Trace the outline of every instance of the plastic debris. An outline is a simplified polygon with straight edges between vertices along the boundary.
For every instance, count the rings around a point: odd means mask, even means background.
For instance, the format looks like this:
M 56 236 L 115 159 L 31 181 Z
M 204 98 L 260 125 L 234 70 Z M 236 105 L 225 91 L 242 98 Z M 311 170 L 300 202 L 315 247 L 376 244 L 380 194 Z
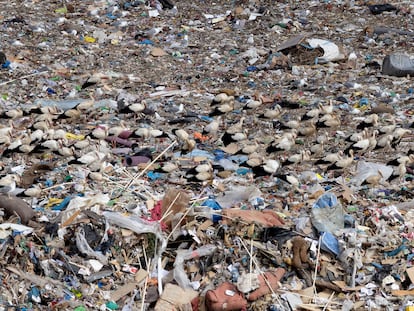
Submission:
M 111 1 L 3 1 L 0 97 L 0 310 L 12 310 L 261 310 L 411 310 L 413 304 L 414 220 L 414 147 L 413 60 L 413 4 L 407 1 L 389 3 L 352 1 L 262 1 Z

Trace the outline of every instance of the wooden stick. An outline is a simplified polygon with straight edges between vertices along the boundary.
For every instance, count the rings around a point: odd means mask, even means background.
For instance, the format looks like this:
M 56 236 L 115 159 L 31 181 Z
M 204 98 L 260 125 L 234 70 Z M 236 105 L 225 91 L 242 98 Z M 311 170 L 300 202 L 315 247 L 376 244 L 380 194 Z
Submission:
M 171 202 L 166 211 L 159 221 L 160 222 L 161 222 L 166 218 L 173 212 L 171 211 L 170 210 L 181 194 L 181 192 L 178 192 L 178 193 L 175 197 L 173 201 Z
M 145 299 L 147 291 L 148 282 L 150 269 L 149 270 L 149 266 L 147 263 L 147 271 L 148 273 L 145 279 L 144 287 L 142 297 L 141 307 L 141 311 L 144 311 Z
M 282 305 L 282 303 L 280 300 L 279 295 L 276 294 L 271 285 L 269 281 L 264 273 L 260 268 L 258 262 L 254 259 L 252 254 L 249 251 L 249 250 L 241 238 L 239 238 L 239 240 L 242 245 L 245 249 L 254 263 L 256 267 L 256 268 L 262 276 L 266 284 L 280 305 Z
M 335 293 L 336 292 L 332 292 L 332 293 L 329 298 L 328 301 L 325 305 L 322 311 L 325 311 L 328 306 L 329 306 L 332 299 Z
M 198 201 L 194 201 L 184 214 L 176 225 L 172 230 L 168 236 L 167 238 L 167 242 L 171 237 L 173 233 L 179 226 L 182 221 L 192 209 L 196 203 Z M 203 189 L 200 194 L 199 196 L 200 198 L 203 194 L 205 190 L 206 189 Z
M 250 258 L 249 269 L 250 273 L 249 282 L 249 287 L 252 288 L 252 279 L 251 274 L 253 270 L 253 258 L 251 255 Z M 250 242 L 250 254 L 253 254 L 253 240 L 251 237 Z
M 63 183 L 51 186 L 50 187 L 41 189 L 42 193 L 44 191 L 46 191 L 56 188 L 63 186 L 77 184 L 77 182 L 65 182 L 67 183 Z
M 14 82 L 20 80 L 28 78 L 34 76 L 35 76 L 50 72 L 47 70 L 43 70 L 45 71 L 41 71 L 34 73 L 19 77 L 20 78 L 17 78 L 0 83 L 0 86 L 3 86 Z
M 61 224 L 61 228 L 63 228 L 71 224 L 75 219 L 81 212 L 82 211 L 78 210 L 74 212 L 65 222 Z
M 193 207 L 191 206 L 190 206 L 180 219 L 176 225 L 172 230 L 168 236 L 167 237 L 167 243 L 168 241 L 171 237 L 172 235 L 175 231 L 179 227 L 181 223 L 187 215 L 191 209 Z
M 318 244 L 317 255 L 315 266 L 313 281 L 312 288 L 313 288 L 314 296 L 318 295 L 317 294 L 316 287 L 316 283 L 317 271 L 320 257 L 320 253 L 321 243 L 322 238 L 323 237 L 319 236 L 319 240 Z

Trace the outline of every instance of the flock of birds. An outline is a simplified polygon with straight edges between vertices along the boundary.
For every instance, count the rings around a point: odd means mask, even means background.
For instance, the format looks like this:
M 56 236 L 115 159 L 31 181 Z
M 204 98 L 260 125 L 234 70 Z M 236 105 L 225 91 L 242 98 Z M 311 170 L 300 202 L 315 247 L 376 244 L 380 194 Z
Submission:
M 411 124 L 400 124 L 393 113 L 354 114 L 349 111 L 338 109 L 333 100 L 310 107 L 281 99 L 270 99 L 259 95 L 248 98 L 236 97 L 229 91 L 218 93 L 212 98 L 208 112 L 204 116 L 190 111 L 196 107 L 179 105 L 173 114 L 163 114 L 161 104 L 156 105 L 132 96 L 119 96 L 116 114 L 120 121 L 116 124 L 104 123 L 105 115 L 98 115 L 93 98 L 65 111 L 55 107 L 13 108 L 0 113 L 1 126 L 0 131 L 0 193 L 15 193 L 20 177 L 17 173 L 10 171 L 10 163 L 28 165 L 41 161 L 59 160 L 60 165 L 82 165 L 88 172 L 87 177 L 97 182 L 104 181 L 106 174 L 125 156 L 142 156 L 151 161 L 154 155 L 149 146 L 164 146 L 174 141 L 174 149 L 159 159 L 153 169 L 166 174 L 174 173 L 186 182 L 209 182 L 227 170 L 217 162 L 208 158 L 192 167 L 180 167 L 180 162 L 172 155 L 178 151 L 183 155 L 188 154 L 195 149 L 206 149 L 212 151 L 218 148 L 226 152 L 236 168 L 246 167 L 254 179 L 266 176 L 277 177 L 295 186 L 299 185 L 299 173 L 305 169 L 327 176 L 333 171 L 337 175 L 349 173 L 358 160 L 369 159 L 385 164 L 393 168 L 393 173 L 386 181 L 380 170 L 376 176 L 367 176 L 365 183 L 376 185 L 394 180 L 404 182 L 407 171 L 414 162 L 414 152 L 406 142 L 406 138 L 412 135 Z M 19 194 L 31 196 L 40 196 L 42 185 L 38 184 L 23 190 Z
M 405 141 L 411 136 L 413 126 L 409 124 L 398 124 L 394 114 L 389 113 L 389 109 L 375 113 L 370 113 L 362 116 L 336 108 L 332 100 L 325 104 L 320 103 L 311 109 L 305 109 L 300 104 L 283 100 L 275 100 L 265 104 L 262 97 L 258 96 L 244 102 L 237 110 L 240 116 L 238 121 L 224 130 L 221 140 L 224 145 L 236 142 L 240 148 L 237 152 L 248 154 L 248 160 L 241 165 L 251 167 L 254 176 L 273 175 L 298 186 L 298 173 L 306 168 L 326 176 L 331 171 L 335 171 L 338 176 L 346 171 L 352 173 L 351 166 L 357 163 L 357 159 L 361 160 L 366 159 L 382 163 L 393 168 L 393 173 L 385 179 L 381 171 L 371 176 L 368 175 L 364 182 L 373 185 L 390 182 L 395 179 L 403 182 L 409 166 L 414 163 L 414 152 Z M 234 97 L 223 93 L 215 97 L 212 104 L 214 107 L 209 115 L 220 115 L 205 129 L 210 133 L 218 132 L 223 115 L 227 118 L 228 114 L 234 112 Z M 248 123 L 247 127 L 242 126 L 247 119 Z M 267 128 L 270 122 L 271 128 Z

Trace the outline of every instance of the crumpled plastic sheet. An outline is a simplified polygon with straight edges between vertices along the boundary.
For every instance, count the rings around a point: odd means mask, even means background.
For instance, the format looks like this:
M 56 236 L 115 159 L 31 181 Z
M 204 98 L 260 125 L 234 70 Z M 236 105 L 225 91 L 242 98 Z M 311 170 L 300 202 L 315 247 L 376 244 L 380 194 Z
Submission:
M 116 212 L 111 212 L 107 211 L 102 214 L 108 221 L 110 224 L 119 226 L 120 227 L 128 229 L 136 233 L 140 234 L 147 233 L 151 233 L 155 235 L 160 242 L 157 256 L 160 256 L 165 249 L 167 245 L 167 241 L 162 232 L 161 226 L 159 222 L 150 222 L 142 219 L 134 215 L 126 216 L 120 213 Z
M 90 257 L 98 259 L 101 263 L 106 264 L 108 263 L 108 260 L 105 255 L 99 252 L 93 250 L 89 245 L 86 239 L 84 231 L 81 227 L 75 234 L 76 238 L 76 245 L 80 252 Z
M 320 196 L 314 204 L 313 203 L 311 220 L 314 227 L 320 232 L 326 232 L 335 233 L 336 230 L 344 228 L 344 214 L 343 209 L 336 196 L 331 192 L 327 192 Z
M 185 288 L 190 288 L 191 286 L 190 282 L 184 269 L 184 261 L 191 259 L 210 255 L 214 253 L 217 248 L 215 245 L 208 244 L 200 247 L 200 248 L 192 250 L 177 250 L 177 255 L 174 264 L 174 268 L 173 272 L 174 278 L 177 282 L 180 287 Z
M 378 174 L 379 170 L 383 176 L 382 181 L 386 180 L 392 175 L 393 171 L 394 170 L 390 167 L 380 163 L 369 162 L 363 161 L 358 161 L 357 166 L 357 174 L 351 179 L 351 183 L 356 184 L 354 185 L 360 186 L 368 177 L 373 176 Z

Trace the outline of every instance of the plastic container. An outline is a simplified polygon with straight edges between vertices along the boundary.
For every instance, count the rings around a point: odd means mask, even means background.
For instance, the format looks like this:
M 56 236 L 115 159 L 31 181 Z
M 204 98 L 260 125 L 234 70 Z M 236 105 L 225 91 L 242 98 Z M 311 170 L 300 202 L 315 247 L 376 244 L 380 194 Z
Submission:
M 388 55 L 384 58 L 382 65 L 382 73 L 386 75 L 394 76 L 399 77 L 403 77 L 408 75 L 413 76 L 414 74 L 414 57 L 399 53 Z
M 139 164 L 143 163 L 147 163 L 151 160 L 147 157 L 143 156 L 126 156 L 125 159 L 125 165 L 128 166 L 136 166 Z

